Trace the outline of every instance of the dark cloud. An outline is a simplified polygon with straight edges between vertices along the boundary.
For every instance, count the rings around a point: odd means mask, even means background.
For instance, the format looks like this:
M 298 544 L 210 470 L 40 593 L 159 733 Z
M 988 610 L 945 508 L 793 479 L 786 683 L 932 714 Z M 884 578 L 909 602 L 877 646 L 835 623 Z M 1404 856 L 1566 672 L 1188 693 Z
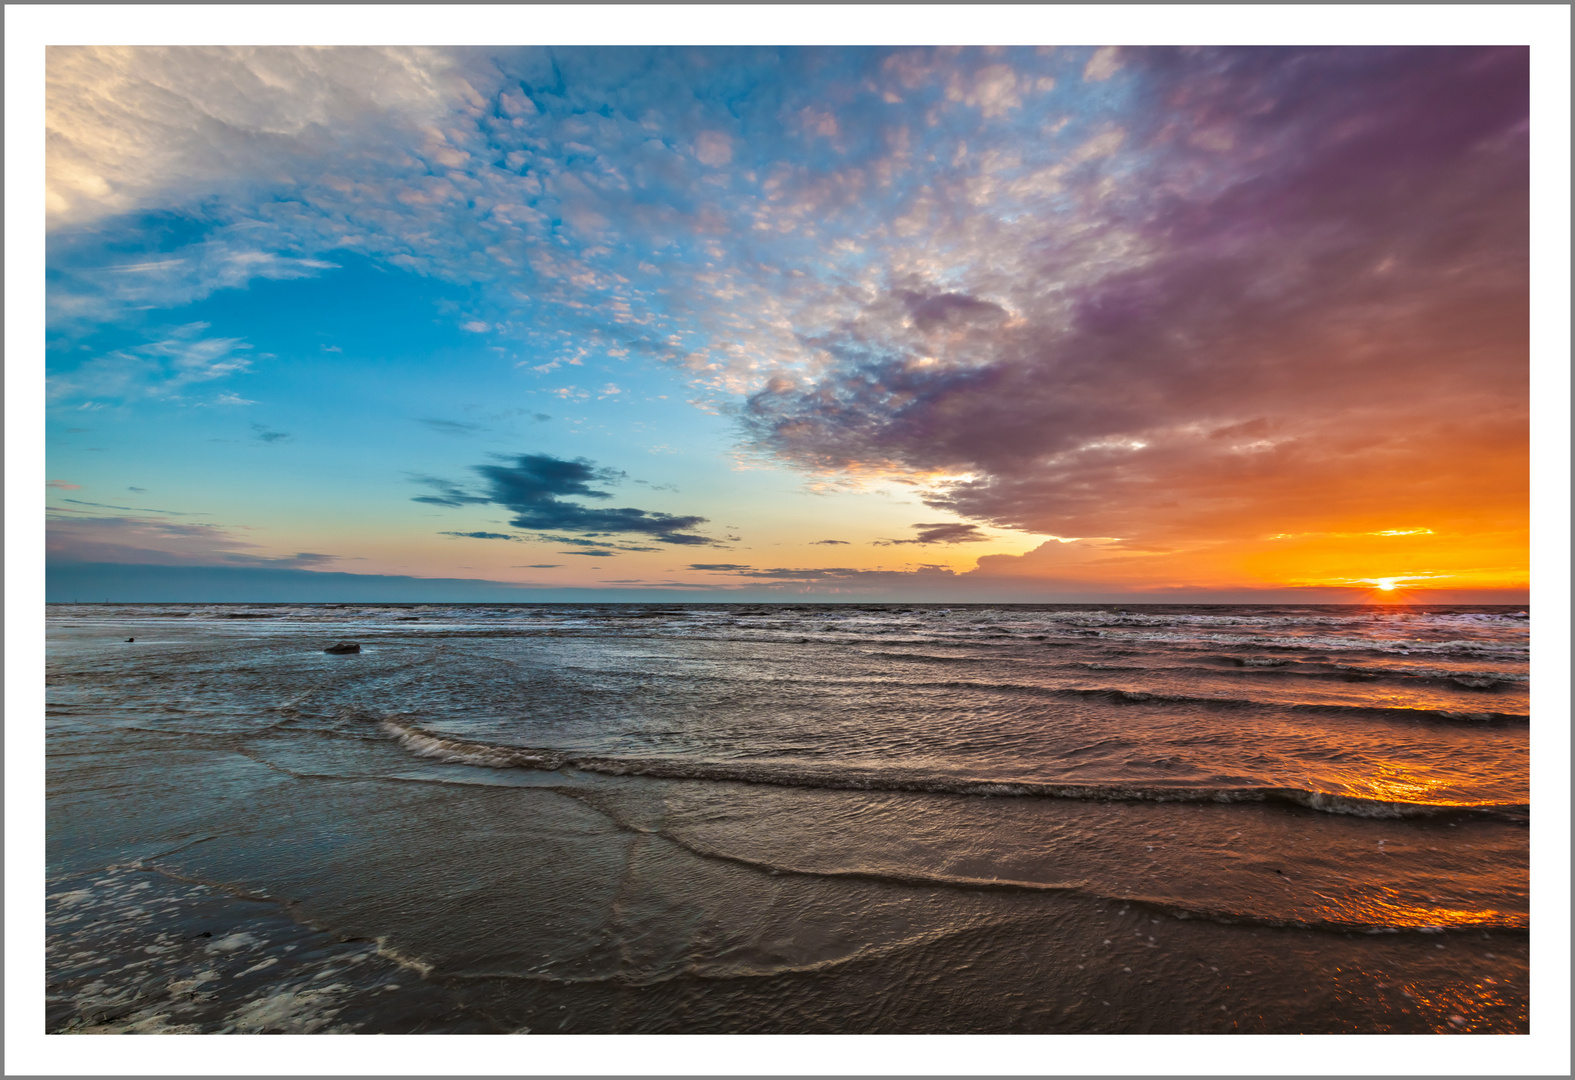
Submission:
M 254 437 L 258 440 L 270 444 L 283 441 L 289 441 L 292 437 L 290 433 L 271 430 L 265 425 L 254 422 L 251 426 L 255 433 Z
M 713 545 L 714 539 L 690 531 L 708 519 L 692 515 L 676 515 L 633 508 L 599 508 L 566 501 L 563 496 L 593 499 L 611 499 L 611 494 L 592 485 L 618 482 L 627 478 L 622 471 L 600 468 L 587 459 L 564 460 L 545 455 L 523 454 L 499 459 L 508 464 L 486 464 L 473 467 L 487 484 L 486 496 L 469 495 L 452 483 L 428 476 L 414 479 L 441 492 L 438 496 L 417 496 L 414 501 L 450 506 L 480 503 L 498 503 L 516 513 L 508 524 L 526 530 L 559 530 L 591 535 L 639 533 L 671 545 Z
M 734 577 L 785 584 L 817 584 L 834 587 L 874 588 L 888 586 L 903 587 L 907 584 L 917 582 L 927 585 L 954 583 L 962 578 L 950 568 L 935 564 L 923 564 L 912 570 L 898 570 L 839 568 L 769 568 L 761 569 L 739 564 L 691 564 L 691 569 L 725 573 Z
M 559 568 L 565 564 L 529 564 L 522 566 L 517 566 L 512 568 L 535 568 L 540 569 L 555 568 Z
M 569 555 L 591 557 L 615 557 L 617 552 L 605 550 L 589 550 L 587 551 L 561 551 L 556 553 L 563 555 Z
M 946 290 L 895 280 L 853 317 L 808 340 L 832 361 L 811 381 L 778 378 L 748 401 L 742 418 L 754 444 L 809 469 L 879 468 L 963 477 L 931 484 L 926 504 L 988 523 L 1063 537 L 1201 538 L 1405 519 L 1479 528 L 1523 525 L 1528 363 L 1528 51 L 1520 46 L 1483 48 L 1126 50 L 1119 80 L 1136 105 L 1100 151 L 1066 174 L 1067 199 L 1080 201 L 1083 230 L 1077 237 L 1046 230 L 1025 239 L 1038 272 L 984 287 L 960 279 Z
M 516 541 L 521 538 L 506 534 L 487 532 L 468 532 L 442 531 L 440 535 L 462 538 L 493 539 Z
M 811 542 L 814 545 L 847 545 L 851 542 L 841 540 L 829 539 Z
M 876 545 L 887 546 L 909 544 L 959 543 L 978 542 L 989 540 L 989 536 L 981 532 L 977 526 L 967 523 L 915 523 L 912 527 L 920 531 L 916 538 L 901 540 L 888 540 L 876 541 Z
M 566 544 L 584 547 L 607 548 L 622 551 L 645 552 L 660 551 L 660 548 L 642 545 L 619 543 L 605 538 L 613 534 L 603 533 L 590 533 L 588 538 L 558 535 L 538 534 L 533 539 L 543 543 Z

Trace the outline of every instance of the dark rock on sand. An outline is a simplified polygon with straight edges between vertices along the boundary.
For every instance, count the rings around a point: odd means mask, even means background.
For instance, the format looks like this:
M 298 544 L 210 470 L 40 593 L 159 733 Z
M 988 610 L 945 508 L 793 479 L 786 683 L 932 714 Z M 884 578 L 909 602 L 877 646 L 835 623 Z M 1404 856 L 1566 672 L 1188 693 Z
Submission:
M 332 654 L 342 654 L 359 653 L 360 649 L 359 643 L 339 642 L 324 649 L 324 652 Z

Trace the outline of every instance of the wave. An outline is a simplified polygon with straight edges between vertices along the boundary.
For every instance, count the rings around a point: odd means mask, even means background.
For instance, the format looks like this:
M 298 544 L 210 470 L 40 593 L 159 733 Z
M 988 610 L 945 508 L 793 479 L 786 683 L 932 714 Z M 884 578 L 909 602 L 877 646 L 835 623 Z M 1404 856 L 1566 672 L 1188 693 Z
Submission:
M 910 683 L 916 688 L 982 690 L 1040 695 L 1050 697 L 1096 698 L 1118 704 L 1192 705 L 1222 709 L 1276 710 L 1395 720 L 1438 720 L 1484 724 L 1513 724 L 1530 722 L 1527 714 L 1423 707 L 1397 707 L 1307 702 L 1277 702 L 1252 699 L 1179 694 L 1107 687 L 1061 687 L 1014 683 L 994 683 L 971 680 L 955 680 L 935 683 Z
M 978 663 L 982 662 L 999 663 L 1001 659 L 996 657 L 984 658 L 966 655 L 954 656 L 941 656 L 932 654 L 876 651 L 863 651 L 863 655 L 874 658 L 937 663 Z
M 1228 925 L 1252 925 L 1342 933 L 1386 934 L 1405 933 L 1440 934 L 1453 931 L 1525 931 L 1530 927 L 1527 914 L 1490 910 L 1427 908 L 1378 910 L 1375 915 L 1391 914 L 1390 918 L 1360 917 L 1360 912 L 1332 913 L 1316 916 L 1303 912 L 1265 912 L 1207 905 L 1190 898 L 1150 896 L 1102 886 L 1088 880 L 1052 881 L 950 874 L 940 870 L 855 867 L 809 867 L 728 852 L 664 829 L 653 833 L 699 856 L 746 866 L 769 874 L 882 881 L 902 885 L 937 887 L 962 890 L 1078 894 L 1090 898 L 1140 907 L 1182 920 L 1206 920 Z M 590 804 L 625 828 L 625 823 L 604 808 Z
M 1332 682 L 1391 682 L 1396 684 L 1439 683 L 1470 690 L 1494 691 L 1525 686 L 1530 680 L 1526 673 L 1476 669 L 1378 667 L 1287 658 L 1220 656 L 1210 657 L 1213 662 L 1248 669 L 1229 677 L 1266 676 Z M 1215 668 L 1204 666 L 1125 665 L 1096 662 L 1075 662 L 1071 667 L 1095 671 L 1140 671 L 1152 674 L 1205 676 L 1217 679 L 1225 676 Z
M 1504 724 L 1529 723 L 1527 714 L 1420 707 L 1397 707 L 1305 702 L 1278 703 L 1250 699 L 1171 694 L 1113 688 L 1064 688 L 1051 692 L 1098 698 L 1119 703 L 1150 703 L 1200 705 L 1228 709 L 1282 709 L 1288 711 L 1404 720 L 1433 719 L 1458 722 Z
M 660 779 L 719 781 L 831 790 L 903 791 L 977 796 L 1060 798 L 1084 800 L 1201 803 L 1278 803 L 1321 812 L 1371 818 L 1405 818 L 1447 816 L 1485 816 L 1520 821 L 1530 818 L 1528 803 L 1472 803 L 1438 804 L 1383 800 L 1299 788 L 1261 785 L 1181 786 L 986 780 L 897 770 L 865 771 L 666 758 L 609 757 L 546 749 L 507 746 L 457 739 L 394 720 L 383 720 L 383 728 L 412 753 L 442 761 L 492 768 L 519 768 L 548 771 L 568 769 L 611 776 L 639 776 Z

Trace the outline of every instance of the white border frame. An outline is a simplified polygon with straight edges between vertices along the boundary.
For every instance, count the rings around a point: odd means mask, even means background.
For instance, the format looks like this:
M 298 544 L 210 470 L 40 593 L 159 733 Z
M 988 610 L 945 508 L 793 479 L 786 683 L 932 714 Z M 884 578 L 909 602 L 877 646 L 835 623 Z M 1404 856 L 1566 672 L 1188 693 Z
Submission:
M 334 1074 L 463 1075 L 782 1075 L 1307 1074 L 1570 1074 L 1569 868 L 1569 188 L 1570 9 L 1562 5 L 1401 5 L 872 5 L 824 6 L 647 5 L 6 6 L 6 481 L 6 627 L 6 1072 L 51 1075 Z M 530 1042 L 470 1036 L 361 1036 L 351 1041 L 321 1036 L 146 1036 L 128 1041 L 43 1035 L 41 775 L 43 552 L 42 471 L 43 325 L 42 104 L 45 44 L 471 44 L 503 40 L 569 44 L 996 44 L 1038 40 L 1059 44 L 1525 44 L 1533 47 L 1533 485 L 1534 720 L 1533 947 L 1531 1035 L 1370 1037 L 1320 1036 L 571 1036 Z

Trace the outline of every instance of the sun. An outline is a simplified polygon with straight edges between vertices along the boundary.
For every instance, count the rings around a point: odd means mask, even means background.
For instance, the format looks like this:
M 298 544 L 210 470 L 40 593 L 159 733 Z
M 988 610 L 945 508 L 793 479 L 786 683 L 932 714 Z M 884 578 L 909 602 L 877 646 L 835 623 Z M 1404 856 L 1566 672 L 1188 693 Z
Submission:
M 1392 591 L 1396 589 L 1396 583 L 1391 580 L 1379 580 L 1375 582 L 1378 589 L 1382 591 Z

